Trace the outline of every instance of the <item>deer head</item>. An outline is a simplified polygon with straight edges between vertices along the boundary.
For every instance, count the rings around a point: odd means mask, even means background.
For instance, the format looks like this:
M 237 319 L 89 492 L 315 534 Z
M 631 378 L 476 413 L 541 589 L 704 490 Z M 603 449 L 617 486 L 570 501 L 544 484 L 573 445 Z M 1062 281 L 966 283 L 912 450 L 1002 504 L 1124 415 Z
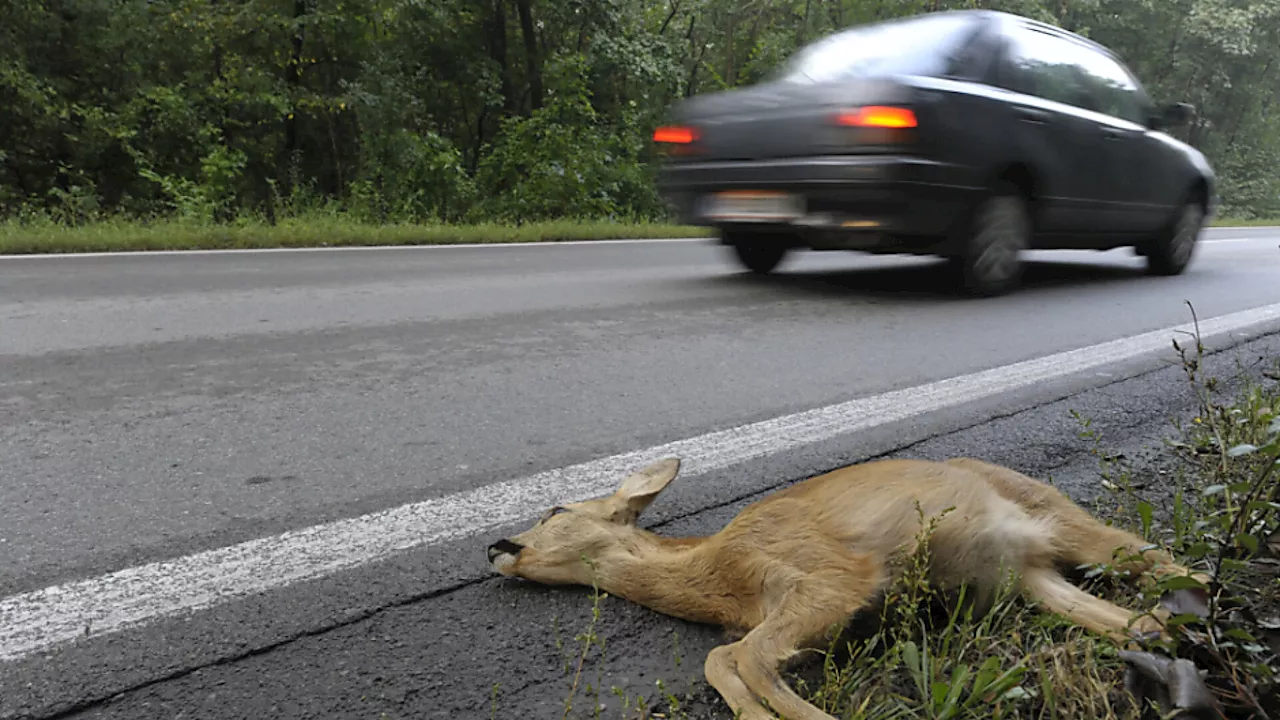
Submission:
M 496 571 L 506 576 L 519 577 L 545 584 L 591 584 L 590 569 L 582 559 L 593 561 L 613 551 L 625 551 L 636 543 L 643 531 L 635 526 L 637 518 L 678 474 L 680 467 L 679 458 L 666 458 L 647 466 L 624 479 L 619 489 L 611 495 L 554 507 L 545 512 L 533 527 L 513 537 L 501 539 L 488 547 L 487 553 L 489 561 Z

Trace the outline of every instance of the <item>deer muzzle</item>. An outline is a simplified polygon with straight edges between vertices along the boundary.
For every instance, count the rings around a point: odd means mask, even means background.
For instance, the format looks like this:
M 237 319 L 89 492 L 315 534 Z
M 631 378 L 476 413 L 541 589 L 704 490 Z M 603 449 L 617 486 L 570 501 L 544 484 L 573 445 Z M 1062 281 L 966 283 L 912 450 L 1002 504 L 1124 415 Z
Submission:
M 514 556 L 519 554 L 524 546 L 504 538 L 488 546 L 487 551 L 488 560 L 492 564 L 497 557 L 506 554 Z

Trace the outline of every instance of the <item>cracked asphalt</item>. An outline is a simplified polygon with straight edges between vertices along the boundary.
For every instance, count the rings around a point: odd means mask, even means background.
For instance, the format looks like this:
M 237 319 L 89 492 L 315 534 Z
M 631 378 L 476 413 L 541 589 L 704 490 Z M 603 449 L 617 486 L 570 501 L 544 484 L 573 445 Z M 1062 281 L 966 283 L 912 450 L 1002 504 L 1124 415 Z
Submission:
M 1005 298 L 967 302 L 938 289 L 938 269 L 931 261 L 833 254 L 804 256 L 770 279 L 742 276 L 714 247 L 697 243 L 0 260 L 0 597 L 475 487 L 783 414 L 950 377 L 1185 322 L 1189 300 L 1202 318 L 1280 302 L 1280 232 L 1213 230 L 1190 272 L 1178 278 L 1149 278 L 1126 252 L 1038 254 L 1025 290 Z M 335 575 L 28 657 L 0 669 L 0 718 L 351 718 L 560 717 L 570 684 L 563 671 L 574 640 L 592 617 L 588 592 L 497 580 L 484 565 L 484 536 L 419 549 Z M 832 440 L 708 474 L 657 502 L 647 521 L 664 532 L 711 532 L 761 492 L 839 465 L 884 454 L 930 457 L 972 454 L 1053 479 L 1081 499 L 1097 492 L 1096 464 L 1069 411 L 1078 410 L 1153 478 L 1160 477 L 1159 439 L 1194 402 L 1169 354 Z M 694 690 L 695 717 L 726 717 L 701 680 L 701 656 L 721 638 L 715 629 L 677 622 L 609 597 L 598 628 L 609 650 L 584 673 L 595 684 L 652 697 L 657 681 Z M 1222 371 L 1280 349 L 1276 335 L 1262 335 L 1214 358 Z

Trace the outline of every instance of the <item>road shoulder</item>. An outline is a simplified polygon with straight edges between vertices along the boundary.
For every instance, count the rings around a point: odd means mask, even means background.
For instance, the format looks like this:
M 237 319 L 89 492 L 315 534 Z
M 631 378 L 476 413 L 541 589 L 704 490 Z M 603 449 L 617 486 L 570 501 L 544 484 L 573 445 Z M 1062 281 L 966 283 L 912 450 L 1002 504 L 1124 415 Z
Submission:
M 324 630 L 300 635 L 268 648 L 193 669 L 173 667 L 167 678 L 87 706 L 70 716 L 136 718 L 271 716 L 275 718 L 334 717 L 414 718 L 544 716 L 562 713 L 577 665 L 575 637 L 590 629 L 606 643 L 604 654 L 588 653 L 575 707 L 580 711 L 594 703 L 594 688 L 601 687 L 602 717 L 620 717 L 621 697 L 657 700 L 662 688 L 680 694 L 693 688 L 686 710 L 695 718 L 729 717 L 701 678 L 702 657 L 724 638 L 717 629 L 674 621 L 614 597 L 599 603 L 600 619 L 592 626 L 592 602 L 588 590 L 547 588 L 492 578 L 383 608 L 361 612 Z M 1169 459 L 1161 444 L 1174 433 L 1173 419 L 1191 420 L 1196 399 L 1179 366 L 1169 366 L 898 447 L 870 439 L 861 447 L 825 448 L 802 463 L 781 457 L 750 468 L 788 480 L 785 469 L 828 467 L 881 455 L 940 459 L 958 455 L 981 457 L 1051 481 L 1086 504 L 1100 493 L 1097 446 L 1125 458 L 1132 476 L 1155 486 L 1170 474 Z M 1280 357 L 1280 335 L 1268 335 L 1208 357 L 1205 369 L 1229 390 L 1246 377 L 1259 378 L 1267 359 Z M 762 492 L 754 492 L 715 507 L 682 515 L 656 512 L 654 529 L 665 534 L 712 532 Z M 25 680 L 49 682 L 68 692 L 66 673 L 86 672 L 71 665 L 56 672 L 35 665 L 27 667 Z M 415 573 L 430 570 L 407 561 L 383 572 Z M 1085 418 L 1099 443 L 1081 435 Z M 0 696 L 22 689 L 5 681 Z M 33 718 L 48 714 L 28 705 Z

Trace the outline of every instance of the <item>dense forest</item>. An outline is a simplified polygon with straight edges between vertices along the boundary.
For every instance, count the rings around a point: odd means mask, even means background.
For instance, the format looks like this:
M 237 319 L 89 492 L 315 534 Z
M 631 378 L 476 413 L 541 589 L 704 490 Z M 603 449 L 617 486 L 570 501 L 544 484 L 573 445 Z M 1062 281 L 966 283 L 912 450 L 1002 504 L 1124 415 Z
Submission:
M 1179 135 L 1207 153 L 1221 175 L 1225 214 L 1243 218 L 1280 215 L 1280 0 L 412 0 L 1 0 L 0 22 L 0 218 L 43 217 L 77 224 L 105 217 L 173 217 L 209 221 L 252 215 L 268 219 L 322 208 L 372 222 L 530 221 L 553 218 L 653 219 L 666 213 L 652 186 L 650 133 L 675 98 L 756 82 L 801 45 L 848 25 L 900 15 L 965 7 L 997 8 L 1043 19 L 1115 48 L 1142 79 L 1157 102 L 1190 101 L 1199 114 Z

